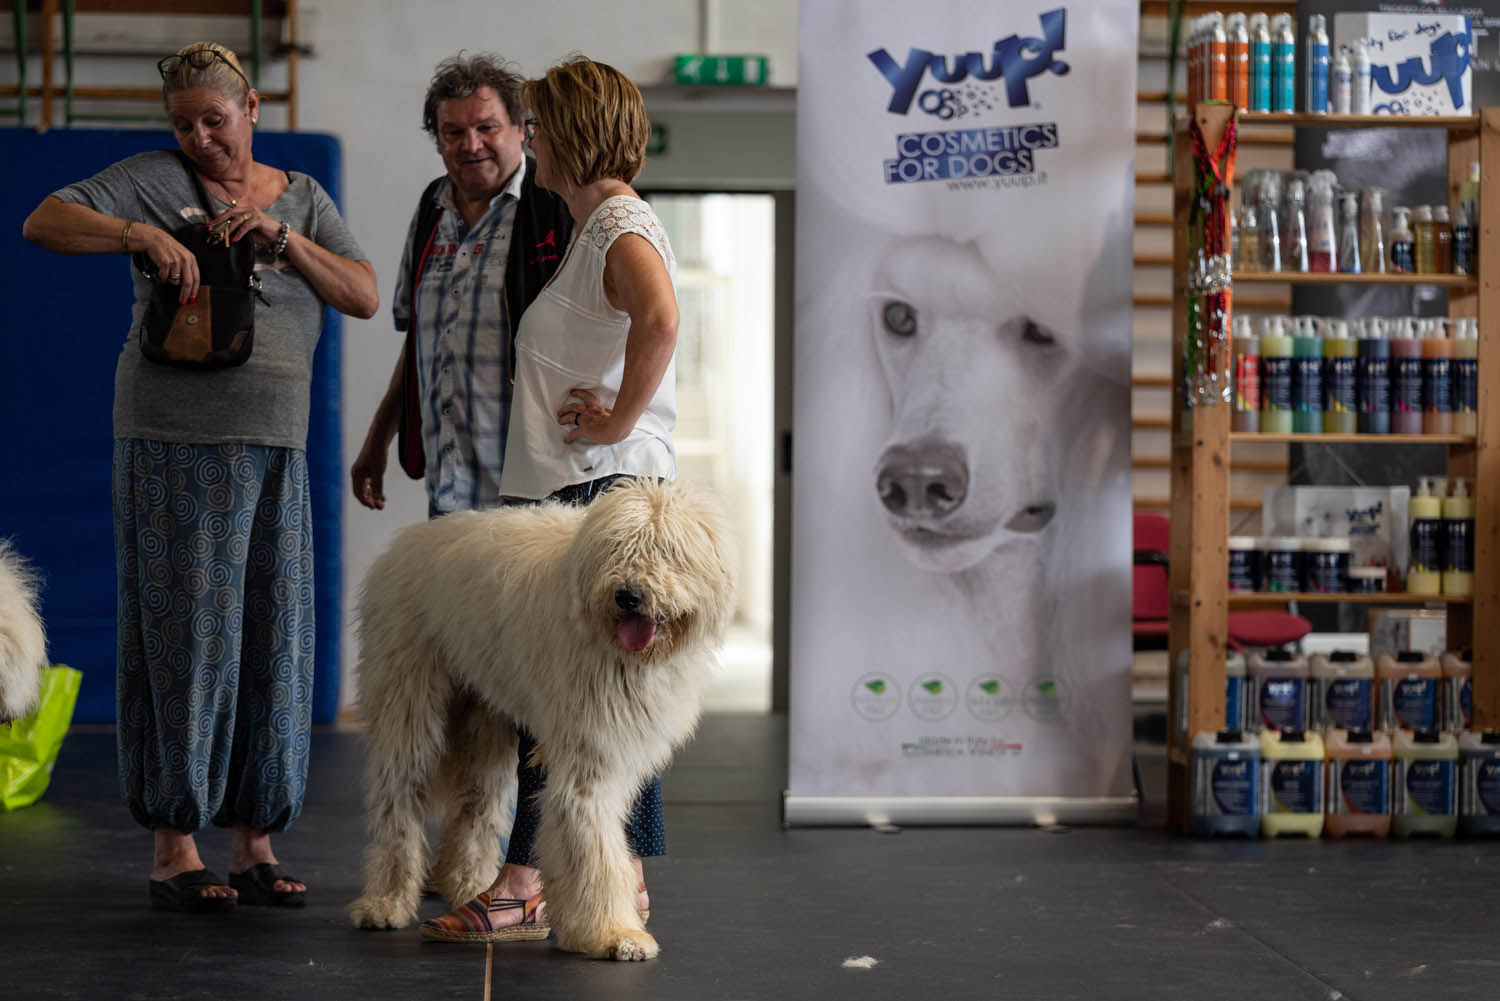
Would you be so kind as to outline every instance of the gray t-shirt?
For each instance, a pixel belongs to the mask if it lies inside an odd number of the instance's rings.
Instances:
[[[284,259],[273,261],[267,247],[258,253],[256,267],[267,303],[256,301],[253,354],[243,366],[205,371],[173,368],[148,361],[140,351],[139,331],[151,284],[129,263],[135,297],[128,334],[115,371],[114,437],[197,443],[237,442],[306,449],[313,356],[322,327],[324,304],[304,278]],[[178,158],[166,151],[138,154],[115,163],[94,176],[53,192],[63,202],[82,204],[107,215],[144,222],[172,233],[205,220],[196,190]],[[324,189],[311,176],[291,172],[289,186],[265,212],[332,252],[353,260],[366,260]],[[209,202],[216,215],[228,209],[227,203]]]

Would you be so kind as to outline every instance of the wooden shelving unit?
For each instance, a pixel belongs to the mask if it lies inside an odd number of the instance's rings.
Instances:
[[[1479,316],[1478,436],[1230,433],[1230,406],[1221,404],[1183,409],[1183,340],[1188,325],[1183,276],[1187,274],[1187,230],[1193,175],[1191,143],[1184,125],[1174,146],[1174,272],[1178,277],[1173,305],[1172,448],[1169,658],[1173,665],[1185,650],[1190,663],[1188,692],[1178,691],[1176,670],[1170,671],[1169,720],[1177,717],[1180,700],[1187,698],[1188,733],[1222,730],[1228,609],[1268,607],[1289,602],[1348,601],[1382,605],[1440,603],[1448,610],[1448,646],[1473,648],[1473,727],[1500,728],[1500,503],[1500,282],[1500,109],[1484,109],[1479,116],[1405,119],[1382,116],[1275,114],[1245,115],[1240,124],[1336,128],[1409,127],[1447,130],[1449,196],[1455,195],[1473,160],[1481,163],[1480,276],[1380,276],[1277,274],[1235,274],[1234,283],[1442,285],[1448,289],[1450,316]],[[1277,442],[1448,446],[1448,474],[1468,478],[1476,498],[1474,595],[1468,598],[1386,593],[1369,595],[1229,594],[1227,583],[1231,442]],[[1185,827],[1190,803],[1189,748],[1179,746],[1174,732],[1169,735],[1169,814],[1175,826]],[[1205,105],[1193,110],[1210,148],[1216,148],[1234,111],[1225,105]]]

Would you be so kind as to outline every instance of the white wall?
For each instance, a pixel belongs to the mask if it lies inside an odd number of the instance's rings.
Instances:
[[[707,0],[640,0],[627,4],[563,0],[524,6],[465,0],[432,0],[424,4],[373,3],[368,0],[325,0],[303,6],[306,30],[317,56],[301,62],[300,128],[339,135],[345,151],[344,213],[380,278],[382,309],[373,321],[345,321],[343,399],[345,467],[357,453],[374,410],[390,376],[401,342],[390,321],[389,307],[403,239],[418,196],[426,182],[441,172],[441,163],[420,122],[423,95],[434,64],[460,49],[496,51],[533,76],[572,51],[612,64],[644,86],[666,82],[674,53],[701,51],[705,33],[710,51],[763,53],[771,56],[772,84],[787,87],[795,83],[797,0],[771,0],[755,4]],[[367,511],[345,490],[343,697],[346,705],[354,695],[351,673],[357,650],[351,624],[359,581],[399,527],[427,517],[423,484],[408,480],[392,461],[386,484],[388,503],[384,512]]]

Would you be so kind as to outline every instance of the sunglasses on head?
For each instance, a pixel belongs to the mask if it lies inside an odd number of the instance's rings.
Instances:
[[[195,49],[184,55],[174,54],[161,59],[157,65],[161,76],[164,80],[178,72],[184,62],[190,68],[196,70],[206,70],[216,62],[222,62],[235,72],[245,84],[247,90],[251,88],[251,84],[240,69],[221,53],[213,49]]]

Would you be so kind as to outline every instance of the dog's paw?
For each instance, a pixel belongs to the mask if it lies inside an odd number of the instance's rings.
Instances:
[[[643,930],[623,929],[610,937],[603,958],[624,961],[640,961],[656,958],[660,950],[659,945],[651,934]]]
[[[348,913],[354,926],[363,929],[393,929],[406,927],[416,916],[416,907],[403,905],[397,898],[365,894],[348,906]]]
[[[440,868],[432,874],[428,882],[438,894],[454,908],[460,907],[491,887],[495,877],[494,869],[485,870],[449,871]]]

